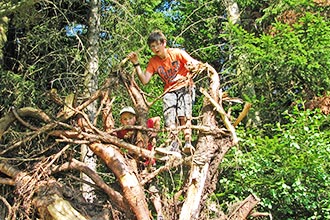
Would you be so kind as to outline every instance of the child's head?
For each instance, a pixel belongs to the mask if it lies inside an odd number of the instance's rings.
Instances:
[[[148,38],[147,43],[149,46],[153,43],[159,43],[164,44],[166,42],[166,38],[164,34],[159,30],[156,30],[154,31],[150,34]]]
[[[166,38],[162,32],[158,30],[156,30],[151,33],[148,39],[148,44],[153,53],[163,59],[164,58],[165,58],[167,53],[166,52]]]
[[[136,114],[135,110],[131,107],[124,107],[120,112],[120,121],[122,125],[135,125],[136,121]]]

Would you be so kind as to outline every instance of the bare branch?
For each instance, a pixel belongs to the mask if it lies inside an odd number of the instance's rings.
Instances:
[[[29,141],[43,133],[48,131],[56,127],[57,125],[57,123],[51,123],[44,126],[39,129],[32,135],[26,138],[21,141],[19,141],[10,146],[9,146],[4,150],[0,152],[0,155],[4,154],[9,151],[14,149],[27,142],[28,141]]]
[[[9,185],[14,186],[15,185],[15,181],[13,179],[7,178],[0,178],[0,184]]]
[[[32,130],[37,130],[38,128],[31,125],[27,122],[22,119],[16,111],[14,107],[11,107],[11,110],[16,119],[23,125],[28,128]]]
[[[246,103],[244,106],[244,107],[242,111],[237,118],[233,125],[235,127],[241,122],[248,113],[248,112],[252,105],[250,104],[252,103]]]
[[[95,184],[103,190],[116,205],[116,207],[120,209],[125,212],[129,211],[129,206],[128,208],[127,203],[124,199],[122,195],[118,192],[114,190],[106,184],[100,176],[93,170],[89,168],[86,164],[79,161],[75,159],[71,159],[71,161],[63,164],[59,166],[53,166],[51,170],[52,170],[52,173],[55,173],[73,169],[78,170],[85,173],[88,177],[92,179]]]
[[[236,144],[238,143],[238,139],[236,134],[234,126],[231,123],[228,117],[227,118],[227,114],[221,105],[216,102],[205,90],[206,89],[201,88],[200,90],[204,95],[205,97],[209,99],[209,100],[213,105],[215,108],[219,113],[223,121],[225,126],[231,134],[231,135],[233,139],[233,143]]]
[[[51,120],[50,117],[41,110],[30,107],[26,107],[17,110],[15,112],[19,118],[26,117],[30,117],[39,119],[44,122],[48,122],[48,124]],[[3,134],[14,121],[17,120],[12,110],[11,112],[6,115],[0,119],[0,141]]]
[[[0,200],[4,203],[8,210],[8,216],[12,216],[12,208],[8,201],[7,201],[4,197],[0,196]]]

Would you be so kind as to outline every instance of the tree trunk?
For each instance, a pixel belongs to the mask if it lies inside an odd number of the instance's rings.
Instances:
[[[32,199],[32,204],[38,211],[41,219],[46,220],[86,220],[86,218],[73,208],[69,202],[63,199],[59,188],[60,184],[58,184],[55,180],[51,179],[46,181],[40,180],[35,176],[31,176],[26,173],[16,169],[10,165],[6,163],[0,163],[0,173],[3,173],[10,177],[14,184],[17,189],[15,190],[21,195],[18,195],[22,197],[26,200]],[[33,195],[37,195],[32,198],[28,198]]]
[[[117,178],[122,188],[124,195],[130,206],[132,210],[135,214],[138,220],[150,220],[149,211],[144,192],[144,188],[141,185],[133,169],[128,165],[127,166],[126,160],[121,153],[110,145],[104,145],[99,143],[95,143],[90,145],[90,147],[96,155],[100,157],[113,172]]]
[[[98,67],[99,69],[98,60],[98,47],[100,20],[99,8],[100,8],[100,0],[90,0],[90,13],[88,25],[88,37],[87,58],[87,62],[85,72],[85,83],[86,89],[85,96],[89,96],[95,92],[98,88]],[[81,147],[81,157],[82,161],[88,165],[92,170],[96,170],[96,161],[97,159],[87,145],[83,144]],[[93,188],[86,184],[83,184],[82,187],[84,197],[87,201],[92,203],[96,196],[93,192]],[[89,119],[92,123],[96,115],[97,109],[97,102],[92,102],[86,109]],[[89,177],[82,173],[82,178],[88,182],[92,182]]]
[[[224,3],[226,8],[228,19],[232,24],[235,24],[239,22],[240,18],[240,13],[238,5],[234,0],[224,0]]]
[[[199,219],[199,208],[203,194],[206,178],[208,174],[209,168],[209,163],[214,153],[211,153],[212,149],[217,149],[216,143],[214,135],[200,133],[202,134],[198,137],[197,149],[193,157],[193,161],[189,176],[188,185],[187,195],[180,214],[180,220]],[[203,107],[203,117],[202,125],[212,127],[216,127],[215,112],[209,101],[205,100]],[[211,74],[210,81],[210,85],[209,92],[214,100],[218,102],[219,98],[219,94],[220,82],[219,77],[216,71],[212,67],[207,66]]]
[[[3,51],[2,49],[7,41],[7,36],[8,22],[9,20],[7,16],[0,16],[0,49],[1,47],[0,54],[0,66],[3,66]]]
[[[251,76],[251,71],[248,67],[246,59],[247,54],[241,54],[238,61],[239,63],[237,69],[237,75],[242,75],[237,78],[246,79],[240,83],[244,83],[242,92],[241,93],[251,98],[255,97],[256,95],[253,83],[253,80]],[[224,2],[226,9],[228,17],[228,19],[230,23],[235,24],[239,23],[240,19],[240,13],[238,5],[234,0],[225,0]],[[259,113],[258,111],[253,110],[249,113],[248,117],[248,121],[247,125],[256,126],[254,125],[259,125],[261,124],[260,120]]]

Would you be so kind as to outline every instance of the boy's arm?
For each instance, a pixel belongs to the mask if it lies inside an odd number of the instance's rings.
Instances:
[[[143,73],[142,69],[138,61],[138,57],[137,53],[133,52],[131,52],[127,57],[129,58],[136,70],[139,78],[141,82],[145,85],[146,84],[151,80],[152,74],[152,73],[147,72]]]
[[[181,49],[181,54],[183,58],[187,61],[187,65],[192,65],[194,66],[199,64],[201,62],[197,60],[190,56],[186,51],[182,50]]]
[[[148,83],[151,80],[152,74],[148,72],[143,73],[142,68],[141,69],[140,65],[136,65],[132,64],[134,65],[137,72],[138,76],[140,80],[144,85]]]

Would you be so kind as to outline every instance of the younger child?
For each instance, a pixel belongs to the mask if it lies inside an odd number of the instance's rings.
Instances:
[[[143,141],[138,135],[137,130],[133,130],[125,129],[126,130],[121,130],[117,132],[117,137],[123,139],[129,143],[134,144],[142,148]],[[123,108],[120,112],[120,121],[123,126],[127,126],[131,125],[132,126],[136,125],[136,112],[132,107],[128,106]],[[157,213],[157,220],[163,220],[162,207],[158,191],[155,186],[151,186],[149,190],[152,194],[151,199],[153,203]],[[147,128],[151,128],[158,129],[160,128],[160,117],[155,117],[147,119]],[[153,146],[151,139],[156,137],[158,133],[152,132],[147,132],[150,139],[147,146],[147,150],[152,150]],[[144,162],[145,167],[149,165],[155,165],[155,159],[149,159]]]
[[[129,143],[137,145],[139,147],[143,147],[143,142],[142,137],[139,136],[137,130],[125,129],[123,130],[117,131],[116,135],[117,137],[122,139]],[[136,113],[134,109],[132,107],[128,106],[129,107],[124,107],[120,112],[120,121],[123,126],[132,126],[136,125]],[[158,129],[160,128],[160,117],[156,116],[157,117],[149,118],[147,121],[147,128],[151,128]],[[152,132],[148,132],[148,135],[150,139],[147,146],[148,151],[153,149],[153,145],[152,144],[151,139],[156,137],[158,133]],[[150,162],[151,164],[149,165],[155,165],[155,159],[151,160],[149,159],[144,162],[144,166],[148,166]]]

